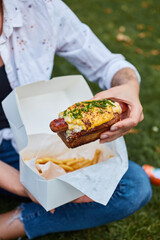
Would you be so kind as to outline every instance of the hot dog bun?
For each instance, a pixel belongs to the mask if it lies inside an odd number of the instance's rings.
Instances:
[[[59,118],[54,120],[50,123],[50,127],[52,131],[57,133],[58,135],[66,145],[69,148],[74,148],[93,141],[97,140],[103,132],[109,130],[112,125],[119,121],[123,112],[127,111],[127,105],[124,103],[119,103],[111,100],[104,99],[100,100],[91,100],[77,103],[71,106],[63,112],[59,113]]]

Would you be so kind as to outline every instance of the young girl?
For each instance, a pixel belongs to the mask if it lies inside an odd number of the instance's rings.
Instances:
[[[122,55],[112,53],[98,40],[89,27],[82,23],[66,5],[60,0],[41,0],[37,1],[33,0],[16,0],[12,1],[8,0],[0,1],[0,19],[0,103],[15,87],[44,79],[49,80],[52,72],[55,53],[65,58],[77,67],[82,74],[90,81],[98,83],[104,90],[95,96],[96,99],[107,98],[115,98],[120,99],[127,103],[129,107],[128,117],[113,126],[110,131],[103,133],[100,140],[101,143],[112,141],[128,132],[133,127],[143,120],[143,116],[142,107],[139,100],[139,74],[133,65],[126,61]],[[103,206],[93,201],[85,196],[74,202],[66,204],[56,209],[54,213],[46,212],[35,200],[19,181],[19,156],[15,149],[15,144],[12,133],[7,120],[2,109],[2,104],[0,107],[0,188],[20,196],[27,197],[36,202],[23,203],[15,210],[0,215],[0,238],[7,239],[26,235],[30,238],[37,237],[48,233],[65,231],[78,230],[97,226],[124,218],[128,216],[146,204],[151,197],[151,187],[147,176],[140,166],[130,161],[128,170],[119,183],[107,206]]]

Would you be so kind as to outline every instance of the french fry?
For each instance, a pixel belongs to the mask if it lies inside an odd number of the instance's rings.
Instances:
[[[87,167],[91,165],[92,165],[92,161],[90,159],[89,162],[83,167]]]
[[[43,157],[44,160],[49,161],[51,161],[55,158],[49,157]]]
[[[39,166],[39,165],[36,164],[36,168],[41,175],[42,171]]]
[[[63,164],[59,164],[59,166],[63,168],[64,170],[68,171],[72,171],[75,170],[71,167],[67,165]]]
[[[76,160],[79,160],[71,166],[75,169],[73,170],[77,170],[80,169],[82,164],[87,161],[86,160],[84,157],[82,157]]]
[[[62,161],[55,158],[42,158],[48,161],[51,161],[56,164],[62,164],[63,162]]]
[[[74,164],[76,165],[73,165],[72,167],[74,171],[80,169],[78,165]]]
[[[69,165],[70,166],[83,161],[86,159],[83,157],[76,159],[75,157],[72,161],[68,162],[67,161],[67,165]]]
[[[74,161],[72,160],[76,160],[76,158],[67,158],[69,159],[64,159],[60,160],[64,163],[62,164],[67,164],[68,166],[68,163]]]
[[[84,165],[87,165],[90,161],[91,160],[87,159],[85,160],[81,163],[79,164],[79,168],[82,168],[86,166]]]
[[[37,159],[36,160],[36,164],[44,164],[48,162],[49,161],[51,161],[56,164],[62,164],[62,161],[55,158],[39,158]]]
[[[59,164],[63,164],[63,162],[62,161],[57,159],[53,159],[52,162],[59,165]]]
[[[98,149],[96,149],[94,156],[92,160],[92,164],[96,164],[98,162],[101,151]]]
[[[48,161],[42,158],[37,158],[35,163],[38,164],[45,164],[47,161],[48,163]]]
[[[62,159],[58,160],[59,159],[51,157],[37,158],[36,160],[36,164],[44,164],[48,162],[49,161],[51,161],[56,164],[63,168],[65,170],[69,172],[70,171],[72,171],[80,169],[84,167],[87,167],[94,164],[98,163],[99,158],[101,151],[98,149],[96,149],[94,156],[92,160],[84,158],[85,157],[75,158]],[[111,155],[110,157],[112,157]]]

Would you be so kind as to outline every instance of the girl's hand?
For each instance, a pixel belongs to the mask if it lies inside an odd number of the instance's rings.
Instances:
[[[103,143],[112,141],[126,134],[131,128],[135,127],[138,123],[142,121],[144,117],[143,115],[143,111],[139,98],[139,83],[135,81],[130,81],[126,83],[119,86],[117,86],[113,87],[108,90],[100,92],[94,96],[93,100],[99,99],[106,98],[124,102],[128,105],[128,109],[127,114],[123,115],[122,120],[118,122],[111,127],[110,131],[107,131],[101,134],[100,139],[100,143]]]
[[[85,195],[81,197],[80,197],[73,201],[71,202],[78,203],[84,203],[93,202],[93,200]]]

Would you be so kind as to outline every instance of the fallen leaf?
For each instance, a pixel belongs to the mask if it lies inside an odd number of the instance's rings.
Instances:
[[[118,31],[122,33],[126,31],[126,28],[124,26],[120,26],[118,30]]]
[[[152,65],[155,70],[160,70],[160,65]]]
[[[153,49],[155,50],[151,50],[151,54],[155,56],[159,55],[160,51],[159,53],[159,50]]]
[[[139,132],[139,130],[134,128],[131,128],[128,133],[129,134],[138,134]]]
[[[160,151],[160,147],[157,146],[156,148],[156,152],[159,153]]]
[[[146,36],[144,32],[140,32],[142,33],[139,33],[139,37],[141,38],[145,38]]]
[[[134,41],[132,40],[129,41],[124,43],[125,45],[125,46],[129,47],[129,46],[133,45]]]
[[[137,48],[135,49],[136,53],[141,54],[143,54],[143,50],[139,48]]]
[[[108,8],[106,8],[105,11],[106,14],[108,14],[112,13],[112,9]]]
[[[141,32],[140,34],[139,32],[139,36],[138,34],[139,38],[142,38],[140,39],[147,37],[151,35],[149,32]]]
[[[117,41],[120,42],[131,42],[132,41],[130,37],[126,35],[125,35],[122,33],[118,33],[116,37]]]
[[[142,8],[148,8],[149,7],[149,3],[145,2],[142,2],[141,4]]]
[[[137,27],[138,30],[143,30],[145,27],[145,25],[143,24],[138,24]]]
[[[148,29],[149,31],[153,31],[154,27],[152,26],[148,26]]]

